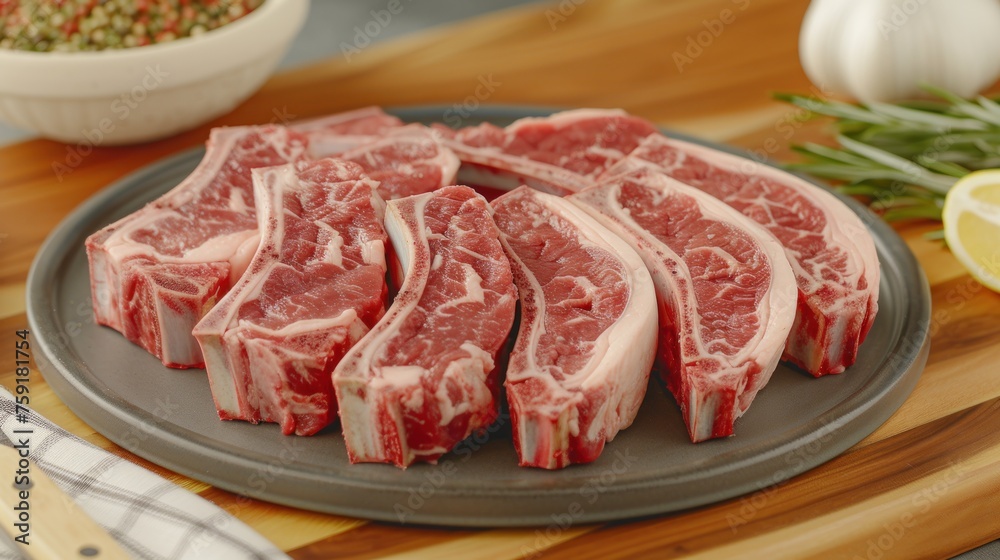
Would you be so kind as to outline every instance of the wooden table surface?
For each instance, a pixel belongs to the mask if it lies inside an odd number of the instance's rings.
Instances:
[[[164,470],[120,449],[74,416],[34,374],[32,404],[51,420],[94,443],[147,466],[226,508],[297,558],[371,558],[399,554],[430,558],[513,558],[540,553],[552,558],[665,557],[689,555],[709,557],[932,558],[956,554],[1000,537],[1000,314],[1000,296],[979,286],[941,245],[921,238],[934,224],[915,224],[897,227],[926,270],[933,296],[932,349],[926,369],[912,396],[881,428],[846,453],[813,471],[752,495],[680,514],[602,525],[573,526],[564,530],[468,530],[400,526],[308,512],[246,499]],[[772,91],[808,92],[811,88],[796,58],[798,27],[807,3],[803,0],[562,0],[562,4],[531,5],[407,37],[275,77],[257,95],[211,125],[256,123],[318,115],[365,105],[464,104],[514,104],[621,107],[667,127],[734,144],[787,161],[789,143],[824,138],[822,123],[803,123],[801,113],[770,100]],[[29,264],[44,238],[70,210],[104,186],[137,168],[205,140],[209,126],[167,140],[133,147],[97,147],[59,181],[52,163],[66,161],[68,146],[39,139],[0,148],[0,336],[9,342],[26,325],[24,291]],[[14,376],[7,359],[0,381],[10,388]]]

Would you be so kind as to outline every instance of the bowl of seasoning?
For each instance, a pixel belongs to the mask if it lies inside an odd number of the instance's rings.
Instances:
[[[308,0],[0,0],[0,120],[62,142],[96,145],[128,144],[153,140],[191,129],[231,110],[257,90],[274,70],[303,24],[308,13]]]

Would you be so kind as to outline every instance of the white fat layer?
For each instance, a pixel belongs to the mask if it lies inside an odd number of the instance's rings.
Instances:
[[[482,284],[483,279],[479,275],[471,264],[467,263],[459,263],[464,272],[464,279],[465,295],[453,299],[446,305],[453,306],[465,303],[484,303],[485,299],[485,293]],[[438,256],[440,255],[435,255],[435,262]],[[432,265],[431,270],[435,270]]]
[[[364,263],[377,265],[384,271],[387,267],[384,243],[380,240],[367,241],[361,245],[362,255],[362,259]]]
[[[314,262],[331,264],[339,267],[343,267],[343,255],[342,250],[344,243],[344,239],[337,230],[325,222],[320,221],[316,223],[320,231],[320,242],[323,247],[323,251]]]
[[[586,151],[591,154],[606,158],[613,161],[619,160],[627,155],[621,151],[613,148],[606,148],[593,145],[588,147]]]
[[[380,376],[372,380],[372,386],[386,385],[395,386],[418,386],[423,378],[428,372],[424,367],[413,365],[393,365],[380,368]]]
[[[333,380],[336,387],[344,436],[353,457],[370,461],[383,461],[387,457],[378,415],[380,407],[375,401],[376,395],[364,390],[376,379],[382,377],[373,367],[376,358],[383,350],[385,345],[396,333],[395,324],[410,314],[419,302],[419,297],[398,297],[382,318],[336,367],[333,374]],[[399,294],[422,294],[428,276],[427,272],[416,270],[417,265],[428,266],[429,247],[426,239],[413,236],[415,231],[424,232],[424,208],[432,197],[433,193],[387,202],[384,225],[395,252],[402,265],[404,277]],[[399,435],[405,433],[401,418],[393,407],[388,407],[396,426],[395,437],[402,452],[404,462],[409,463],[413,458],[413,452]],[[399,204],[412,204],[413,225],[408,225]],[[425,258],[417,258],[418,253]]]
[[[260,244],[260,235],[259,230],[254,232],[244,240],[234,252],[230,260],[230,285],[235,286],[248,268],[250,263]]]
[[[621,109],[607,109],[585,108],[563,111],[544,117],[524,117],[507,126],[505,130],[513,133],[518,131],[522,128],[528,126],[538,123],[542,123],[555,128],[561,128],[574,125],[580,122],[597,118],[602,119],[610,117],[618,117],[627,116],[627,113]]]
[[[429,251],[426,239],[417,240],[413,238],[412,234],[405,225],[405,220],[399,213],[398,206],[390,202],[388,205],[384,224],[386,232],[392,245],[394,252],[400,263],[404,276],[404,286],[407,279],[411,276],[412,264],[415,248],[413,244],[419,242],[423,245],[423,253],[428,255]],[[415,216],[420,225],[420,230],[423,230],[423,217],[422,212]],[[425,199],[423,205],[427,204]]]
[[[334,317],[301,320],[292,322],[278,329],[269,329],[244,320],[236,320],[236,328],[251,330],[256,333],[276,337],[290,337],[317,331],[342,327],[346,328],[359,320],[356,309],[347,309]]]
[[[381,239],[374,239],[364,242],[361,246],[362,259],[364,263],[378,265],[384,272],[387,268],[385,244]],[[376,217],[380,222],[384,222],[386,209],[386,202],[378,195],[376,190],[378,186],[377,182],[368,180],[366,183],[371,190],[370,202],[375,212]]]
[[[248,242],[250,246],[255,248],[258,237],[258,232],[251,230],[245,230],[213,238],[205,243],[186,252],[183,257],[183,262],[213,262],[228,261],[236,253],[241,246]]]
[[[242,191],[235,189],[230,190],[229,206],[229,210],[239,213],[247,213],[251,208]]]

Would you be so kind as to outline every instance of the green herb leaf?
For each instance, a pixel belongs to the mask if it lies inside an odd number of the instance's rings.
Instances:
[[[793,94],[776,94],[775,98],[807,110],[811,116],[828,116],[834,119],[835,137],[839,148],[810,143],[792,147],[804,158],[801,162],[787,165],[788,169],[846,183],[836,188],[843,193],[867,198],[870,206],[888,221],[915,219],[940,220],[944,197],[957,180],[973,171],[1000,167],[1000,102],[983,96],[968,100],[935,86],[924,86],[925,90],[939,99],[888,103],[853,104]]]

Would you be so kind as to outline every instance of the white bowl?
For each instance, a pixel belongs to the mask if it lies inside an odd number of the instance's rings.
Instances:
[[[243,18],[199,36],[154,45],[116,50],[71,53],[0,50],[0,119],[18,128],[34,131],[43,136],[65,142],[95,145],[127,144],[153,140],[193,128],[230,110],[257,90],[274,70],[303,24],[308,11],[308,0],[265,0],[261,6]]]

